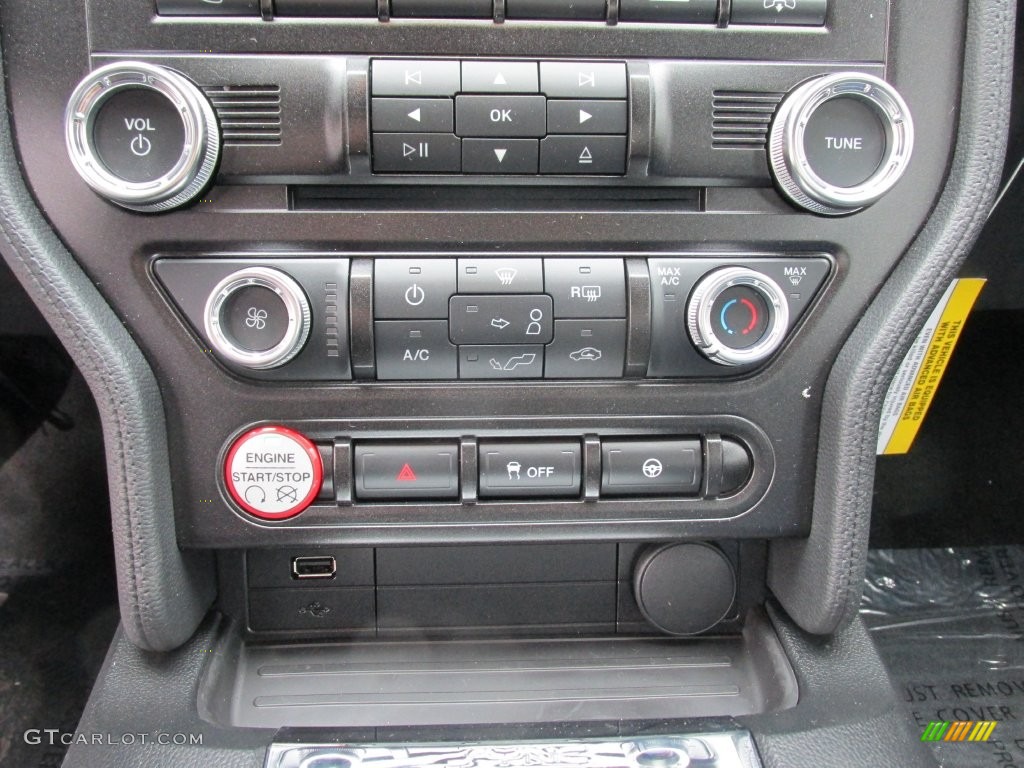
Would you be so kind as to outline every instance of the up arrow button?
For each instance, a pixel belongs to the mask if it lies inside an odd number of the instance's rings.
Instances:
[[[496,93],[505,94],[512,93],[537,94],[539,89],[538,66],[536,62],[497,61],[476,60],[462,62],[462,83],[461,92],[466,93]]]

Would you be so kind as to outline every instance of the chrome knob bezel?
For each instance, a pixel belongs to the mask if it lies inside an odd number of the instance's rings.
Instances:
[[[728,366],[752,365],[761,362],[776,352],[783,342],[789,327],[789,308],[785,293],[775,281],[760,272],[744,267],[727,267],[715,271],[703,277],[694,288],[687,306],[687,326],[690,337],[699,352],[713,362]],[[766,331],[757,343],[745,349],[734,349],[724,344],[715,327],[711,313],[716,299],[726,290],[735,286],[748,286],[757,291],[766,301],[770,315]]]
[[[215,286],[206,303],[203,316],[205,332],[214,350],[228,362],[254,370],[264,370],[280,367],[294,358],[304,347],[309,337],[311,326],[311,312],[309,302],[304,291],[296,281],[279,270],[267,267],[248,267],[228,275]],[[251,351],[239,347],[224,330],[221,315],[225,302],[240,289],[253,286],[262,287],[272,291],[281,298],[288,316],[288,327],[281,341],[272,348],[262,351]]]
[[[905,173],[913,153],[914,127],[909,108],[898,92],[889,84],[877,77],[861,73],[845,72],[816,78],[801,85],[785,98],[774,119],[769,140],[769,159],[776,181],[783,192],[794,204],[817,214],[834,216],[852,213],[871,205],[891,190]],[[880,119],[886,134],[886,148],[884,156],[876,171],[862,183],[851,187],[836,186],[821,178],[812,168],[804,142],[807,126],[814,113],[825,104],[837,98],[854,98],[869,104]]]
[[[213,177],[220,154],[220,134],[215,111],[203,92],[185,77],[164,67],[142,62],[118,62],[98,68],[81,81],[71,96],[65,115],[65,141],[71,162],[82,179],[96,192],[117,205],[140,212],[157,212],[169,210],[191,201],[203,190]],[[108,170],[95,149],[92,138],[96,116],[104,103],[117,93],[138,88],[153,90],[167,98],[181,117],[184,129],[184,139],[181,154],[171,169],[158,178],[143,182],[127,181]]]

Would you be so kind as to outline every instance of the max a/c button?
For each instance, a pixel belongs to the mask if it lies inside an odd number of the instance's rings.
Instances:
[[[479,448],[480,460],[479,493],[481,497],[495,498],[576,496],[580,493],[581,481],[581,450],[578,442],[557,442],[505,443],[482,441]]]
[[[457,498],[459,494],[459,475],[458,446],[454,444],[422,444],[418,445],[365,443],[356,445],[354,450],[356,495],[360,499],[386,499],[390,500],[411,499],[442,499]]]

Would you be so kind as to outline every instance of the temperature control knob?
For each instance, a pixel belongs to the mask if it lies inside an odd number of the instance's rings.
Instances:
[[[769,160],[778,186],[793,203],[809,211],[824,215],[849,214],[872,204],[892,189],[905,172],[912,153],[914,140],[913,122],[907,105],[895,89],[880,78],[860,73],[840,73],[818,77],[799,86],[785,98],[776,115],[770,135]]]
[[[207,301],[204,313],[205,332],[214,349],[229,362],[255,370],[271,369],[286,364],[301,351],[310,334],[311,314],[308,299],[298,283],[280,270],[264,267],[248,267],[227,276],[214,288]]]
[[[697,349],[710,360],[721,365],[736,366],[757,363],[769,357],[778,349],[785,337],[789,322],[789,310],[784,291],[772,279],[757,271],[741,267],[728,267],[712,272],[701,279],[692,292],[687,309],[687,323],[690,336]]]
[[[122,207],[144,212],[158,212],[178,207],[196,198],[213,177],[220,150],[219,128],[213,107],[200,89],[185,77],[164,67],[140,62],[119,62],[96,69],[79,84],[71,96],[65,116],[65,140],[72,163],[83,180],[97,193]]]

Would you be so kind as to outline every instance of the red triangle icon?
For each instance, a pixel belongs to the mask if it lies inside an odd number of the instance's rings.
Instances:
[[[416,474],[408,463],[406,462],[397,476],[397,481],[406,482],[411,482],[417,480]]]

